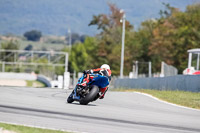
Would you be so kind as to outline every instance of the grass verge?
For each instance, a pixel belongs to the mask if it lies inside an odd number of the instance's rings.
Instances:
[[[149,94],[158,98],[165,101],[179,105],[180,105],[193,108],[200,109],[200,93],[191,92],[183,91],[177,91],[161,90],[163,91],[159,90],[143,89],[114,89],[114,91],[118,91],[135,92],[140,92]]]
[[[0,128],[3,128],[5,130],[13,131],[17,133],[70,133],[68,132],[53,130],[46,129],[36,128],[29,127],[16,125],[1,123],[0,124]]]
[[[26,80],[27,87],[45,87],[45,84],[41,83],[42,82],[36,81]]]
[[[56,50],[61,50],[62,49],[67,45],[58,43],[54,44],[50,43],[45,43],[30,41],[24,40],[20,40],[18,41],[20,45],[20,49],[24,49],[26,47],[30,44],[33,46],[33,50],[40,50],[44,49],[51,50],[51,49]]]

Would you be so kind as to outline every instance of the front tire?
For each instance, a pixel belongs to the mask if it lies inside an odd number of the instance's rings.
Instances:
[[[73,96],[73,91],[69,96],[67,100],[68,103],[72,103],[74,100],[72,96]]]
[[[93,85],[90,91],[85,97],[80,100],[80,104],[82,105],[86,105],[90,102],[94,100],[94,99],[97,95],[99,91],[99,88],[97,86]]]

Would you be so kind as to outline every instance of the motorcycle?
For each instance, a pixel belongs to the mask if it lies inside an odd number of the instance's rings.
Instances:
[[[83,81],[85,77],[85,74],[83,74],[83,76],[79,79],[77,84],[75,88],[72,92],[67,99],[68,104],[69,103],[73,103],[71,102],[77,101],[82,105],[86,105],[90,102],[92,102],[96,100],[102,95],[100,89],[103,88],[104,88],[109,85],[109,81],[108,77],[100,75],[101,74],[89,74],[90,78],[90,82],[85,86],[82,86],[81,84]]]

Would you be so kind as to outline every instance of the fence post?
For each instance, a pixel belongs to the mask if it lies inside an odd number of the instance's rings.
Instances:
[[[65,56],[65,72],[68,72],[68,53],[66,53]]]
[[[63,88],[65,89],[69,89],[70,85],[70,73],[68,72],[64,72],[64,81]]]
[[[138,61],[136,61],[135,64],[136,68],[135,71],[136,77],[134,78],[138,78]]]
[[[189,53],[189,57],[188,64],[188,68],[192,67],[191,66],[192,58],[192,53]]]
[[[73,89],[75,87],[76,83],[75,81],[76,77],[76,71],[74,69],[73,78]]]
[[[152,66],[150,65],[152,65],[150,61],[149,64],[149,77],[152,77],[152,71],[151,70]]]
[[[197,60],[197,70],[199,70],[199,56],[200,54],[198,52],[197,57],[198,55]]]
[[[160,77],[164,77],[165,76],[164,73],[164,62],[162,60],[161,65],[161,72]]]
[[[5,62],[2,62],[2,72],[5,72]]]

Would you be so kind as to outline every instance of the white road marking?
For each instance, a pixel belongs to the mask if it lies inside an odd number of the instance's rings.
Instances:
[[[153,96],[152,95],[140,92],[133,92],[135,93],[147,96],[152,98],[160,102],[174,106],[182,108],[187,109],[198,111],[200,111],[199,109],[196,109],[192,108],[179,105],[167,102],[168,101],[164,101]]]

